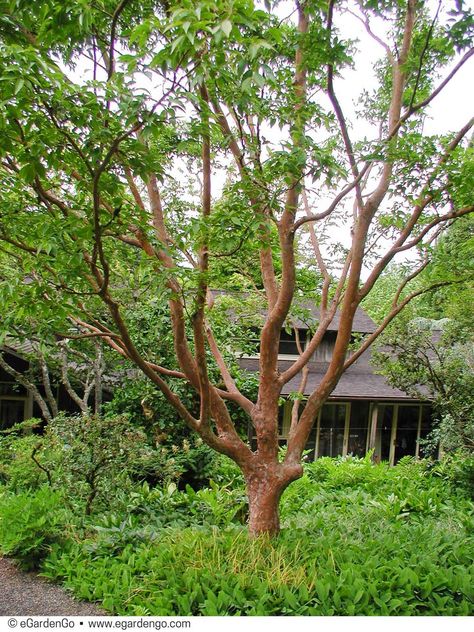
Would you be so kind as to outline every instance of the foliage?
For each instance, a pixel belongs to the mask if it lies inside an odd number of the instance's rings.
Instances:
[[[421,306],[425,311],[417,314],[437,319],[448,317],[455,322],[460,331],[463,330],[464,335],[472,335],[474,327],[472,316],[472,307],[474,292],[474,217],[467,216],[454,223],[445,234],[438,241],[434,249],[433,264],[427,270],[427,281],[433,283],[447,283],[438,288],[436,292],[428,294],[423,300]],[[471,157],[470,169],[474,172],[474,159]],[[458,280],[454,283],[445,282],[451,280]],[[470,152],[474,155],[474,150],[470,147]]]
[[[142,489],[139,502],[127,517],[105,518],[86,539],[66,547],[56,546],[43,566],[45,576],[62,581],[81,598],[96,600],[115,614],[190,615],[465,615],[473,614],[473,505],[452,479],[452,463],[417,462],[407,458],[394,468],[372,464],[369,459],[322,459],[306,466],[306,475],[285,492],[282,502],[284,527],[277,541],[263,536],[251,540],[229,511],[232,506],[232,494],[225,500],[230,490],[214,488],[205,492]],[[168,523],[153,522],[160,514],[159,505],[171,519]],[[210,518],[200,527],[199,512]]]
[[[47,423],[40,434],[30,434],[32,428],[39,423],[32,420],[14,426],[0,436],[0,473],[9,490],[35,489],[47,482],[54,490],[67,491],[64,502],[79,512],[89,512],[108,505],[113,499],[113,492],[117,487],[130,488],[133,478],[144,479],[148,473],[156,477],[177,476],[169,456],[156,451],[148,442],[145,434],[140,429],[131,427],[128,418],[120,416],[106,418],[92,415],[68,416],[62,414]]]
[[[179,491],[173,482],[162,488],[150,488],[146,482],[127,493],[121,491],[117,494],[115,506],[99,516],[93,517],[86,522],[87,530],[99,535],[91,545],[91,549],[99,555],[106,554],[113,555],[118,554],[128,545],[134,546],[138,543],[159,540],[164,529],[184,529],[191,526],[196,528],[200,527],[207,529],[214,527],[224,528],[231,524],[243,524],[246,516],[246,497],[242,488],[231,488],[227,486],[218,486],[214,483],[208,488],[195,491],[189,486],[183,491]]]
[[[377,324],[380,324],[389,310],[397,291],[407,272],[408,265],[392,265],[380,276],[371,292],[364,301],[362,307]],[[405,322],[418,315],[423,315],[419,313],[420,307],[419,302],[413,301],[407,306],[403,312],[397,319],[396,323]],[[410,285],[410,290],[422,288],[422,280],[419,278]]]
[[[72,492],[66,486],[54,493],[46,484],[33,491],[12,493],[5,487],[0,496],[0,551],[17,558],[27,569],[39,566],[46,577],[64,582],[78,597],[99,602],[114,614],[192,615],[469,615],[473,613],[473,532],[474,523],[472,459],[456,455],[438,463],[407,458],[391,469],[385,464],[374,465],[369,455],[364,458],[322,458],[305,466],[305,475],[286,491],[282,500],[283,531],[278,539],[249,538],[243,527],[246,504],[243,481],[236,478],[236,470],[231,461],[221,461],[221,478],[227,481],[196,492],[189,487],[180,492],[174,483],[152,489],[147,483],[131,488],[116,488],[114,507],[83,520],[64,509],[64,496]]]
[[[26,491],[15,494],[8,492],[0,492],[0,552],[4,555],[12,556],[19,560],[23,568],[28,569],[37,568],[43,559],[48,555],[50,548],[53,544],[62,543],[67,539],[65,528],[71,518],[64,506],[64,497],[62,493],[52,491],[49,486],[44,485],[33,491]]]
[[[216,463],[220,462],[221,455],[216,455],[200,438],[192,434],[160,392],[155,389],[148,380],[139,375],[132,378],[125,378],[115,390],[112,400],[105,405],[105,416],[114,418],[118,415],[127,415],[132,426],[142,427],[154,446],[154,451],[144,468],[143,473],[147,481],[153,484],[174,480],[183,488],[188,484],[195,488],[205,486],[216,474]],[[176,381],[175,390],[190,407],[196,406],[196,402],[189,388],[180,381]],[[243,435],[247,431],[247,420],[236,407],[235,420]]]
[[[51,445],[58,453],[58,458],[55,464],[54,481],[55,485],[71,490],[72,497],[83,502],[86,516],[97,506],[104,503],[109,504],[114,490],[118,486],[126,486],[135,470],[142,477],[140,469],[141,461],[146,461],[150,456],[151,448],[147,443],[145,434],[139,429],[131,427],[128,418],[121,416],[107,418],[87,415],[75,416],[60,415],[49,423],[46,433],[46,446]]]
[[[460,329],[455,324],[448,321],[435,321],[419,318],[409,322],[405,325],[394,329],[383,338],[383,346],[374,358],[390,383],[417,398],[431,401],[438,418],[438,424],[431,442],[436,445],[440,440],[443,448],[448,451],[463,449],[473,453],[474,447],[474,393],[472,387],[474,372],[474,337],[464,328]]]
[[[162,486],[192,490],[190,484],[197,489],[206,485],[213,479],[224,485],[242,483],[240,472],[227,457],[216,456],[197,438],[177,440],[177,444],[163,441],[162,437],[147,434],[126,417],[111,414],[103,418],[95,416],[59,416],[45,425],[41,420],[30,420],[16,425],[0,434],[0,481],[12,493],[36,489],[47,483],[55,490],[68,490],[65,502],[78,514],[111,510],[123,501],[128,506],[130,493],[134,494],[136,483],[156,487],[158,495]]]
[[[0,482],[7,485],[9,490],[13,492],[37,488],[48,481],[46,471],[50,464],[50,459],[46,460],[46,456],[43,452],[42,461],[45,469],[41,469],[33,459],[43,443],[43,438],[36,433],[42,422],[41,420],[31,419],[14,426],[0,434]],[[53,457],[52,451],[47,457]]]
[[[299,2],[281,18],[274,3],[245,0],[124,1],[0,0],[0,176],[2,183],[0,222],[2,341],[28,321],[50,336],[85,342],[100,339],[118,354],[126,371],[132,362],[160,393],[158,426],[175,426],[176,415],[213,450],[231,457],[244,472],[255,517],[264,493],[275,499],[302,472],[301,455],[319,410],[352,360],[347,356],[356,309],[394,257],[412,255],[386,317],[390,320],[417,294],[414,280],[433,259],[433,241],[449,226],[472,211],[472,152],[468,139],[473,119],[458,130],[429,135],[423,130],[430,103],[471,60],[472,12],[457,1],[446,11],[423,2],[361,2],[355,3]],[[306,367],[339,308],[337,347],[325,377],[304,401],[283,462],[278,461],[278,401],[282,388],[302,370],[297,360],[281,373],[278,358],[279,337],[294,313],[299,293],[309,289],[325,317],[314,316],[313,347],[301,357]],[[213,318],[213,287],[244,289],[260,307],[247,312],[260,340],[260,367],[257,389],[247,397],[247,379],[235,374],[232,316]],[[357,71],[358,45],[366,41],[374,72],[359,103],[358,113],[347,113],[337,95],[340,76]],[[243,430],[252,417],[258,449],[249,450]],[[363,21],[369,40],[353,40],[353,25]],[[277,508],[270,526],[251,520],[251,530],[278,529]],[[305,251],[312,252],[310,273],[303,272]],[[94,482],[85,482],[90,488],[88,508],[98,492]],[[380,37],[370,30],[374,20],[383,29]]]
[[[472,334],[473,327],[471,306],[474,294],[473,280],[474,276],[474,217],[467,216],[454,223],[431,249],[432,260],[429,266],[410,284],[409,289],[421,292],[433,285],[433,290],[421,294],[406,307],[402,315],[397,319],[397,323],[409,321],[417,317],[439,320],[445,318],[450,318],[460,330],[465,330],[467,335]],[[363,307],[377,323],[381,323],[389,309],[399,286],[411,268],[411,261],[404,264],[393,264],[380,276],[371,292],[363,302]],[[402,298],[409,293],[407,288],[402,294]]]
[[[434,470],[434,475],[438,476],[449,482],[454,488],[464,490],[474,500],[474,455],[467,456],[461,453],[452,453],[444,457],[442,461],[438,464]]]

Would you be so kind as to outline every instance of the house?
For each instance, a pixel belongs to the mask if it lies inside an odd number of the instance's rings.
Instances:
[[[31,343],[27,340],[21,342],[16,341],[5,344],[0,349],[4,363],[13,370],[13,374],[0,365],[0,432],[26,419],[35,418],[41,419],[43,415],[40,407],[34,397],[31,388],[27,388],[28,382],[34,384],[40,396],[47,402],[46,392],[43,380],[38,368],[31,363],[29,358],[34,357],[35,352]],[[52,395],[57,405],[58,410],[76,414],[81,410],[61,380],[58,367],[53,371],[47,369],[51,383]],[[103,386],[102,391],[102,398],[110,399],[110,390]],[[19,382],[15,377],[16,372],[27,378],[25,385]],[[84,395],[84,391],[79,388],[76,393],[80,398]],[[70,363],[69,366],[76,371],[79,365]]]
[[[393,465],[405,456],[423,456],[420,440],[425,439],[432,429],[430,405],[420,400],[415,400],[404,392],[390,386],[384,377],[376,373],[370,363],[371,353],[370,347],[345,372],[318,416],[307,443],[308,459],[314,459],[323,456],[333,457],[350,455],[363,456],[370,449],[374,449],[374,458],[378,461],[384,460]],[[339,316],[337,312],[321,343],[309,363],[309,374],[303,395],[309,395],[322,379],[330,361],[339,325]],[[298,356],[295,329],[298,329],[299,341],[303,347],[309,334],[308,326],[303,320],[295,319],[292,332],[282,331],[279,349],[279,368],[283,373]],[[286,401],[281,407],[279,421],[279,435],[281,446],[285,444],[289,432],[293,402],[290,394],[298,392],[301,375],[297,375],[283,387],[282,396]],[[353,332],[356,337],[367,335],[374,331],[376,325],[362,309],[358,308],[353,322]],[[258,355],[240,357],[240,367],[250,371],[258,371]],[[319,320],[319,310],[314,306],[309,308],[312,322]]]
[[[309,459],[327,456],[365,455],[368,450],[374,449],[374,458],[394,464],[407,455],[418,457],[423,454],[420,440],[424,439],[432,429],[430,405],[423,401],[414,399],[402,391],[391,387],[383,376],[376,373],[370,363],[371,353],[370,347],[342,376],[335,389],[322,409],[312,430],[307,446]],[[40,412],[31,395],[9,375],[0,369],[0,430],[17,422],[32,416],[41,417]],[[309,333],[309,327],[320,319],[317,307],[307,304],[300,316],[292,321],[294,329],[290,332],[282,330],[279,346],[279,367],[282,372],[298,357],[295,328],[298,332],[300,344],[304,346]],[[308,365],[309,373],[304,394],[309,395],[321,380],[329,364],[339,325],[339,316],[337,312],[320,345]],[[291,394],[297,392],[302,377],[298,374],[282,389],[282,397],[287,400],[281,407],[279,421],[279,436],[281,445],[285,444],[289,430],[293,403]],[[358,308],[353,323],[354,336],[364,336],[374,331],[376,325],[362,309]],[[28,362],[22,356],[21,349],[6,349],[9,363],[20,372],[28,370]],[[58,384],[55,392],[60,409],[72,411],[78,410],[62,386]],[[258,371],[258,355],[242,355],[239,361],[242,368],[251,371]],[[216,291],[214,297],[230,294]],[[235,312],[231,316],[233,320],[239,320]],[[258,341],[254,346],[258,354]]]
[[[12,375],[0,366],[0,431],[1,431],[25,420],[34,417],[41,418],[41,412],[38,406],[34,401],[32,393],[26,389],[26,387],[18,383]],[[5,362],[15,371],[22,374],[29,372],[30,363],[26,358],[33,350],[31,344],[27,341],[7,344],[0,346],[0,353]],[[32,277],[28,276],[23,280],[27,284],[32,282]]]

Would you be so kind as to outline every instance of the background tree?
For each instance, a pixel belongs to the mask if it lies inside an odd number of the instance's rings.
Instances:
[[[474,325],[472,317],[474,265],[474,231],[473,216],[466,216],[453,224],[434,246],[431,266],[416,279],[419,288],[428,287],[441,282],[445,283],[433,291],[420,295],[403,314],[403,318],[392,324],[383,334],[377,344],[379,350],[375,356],[376,363],[392,384],[420,399],[425,399],[433,403],[436,424],[431,443],[434,448],[440,443],[445,451],[461,450],[472,452],[474,445],[473,389],[474,369]],[[393,298],[391,291],[401,273],[396,269],[379,279],[376,295],[368,298],[366,306],[376,319],[380,308]]]
[[[47,421],[58,415],[57,387],[60,383],[81,412],[93,411],[98,414],[101,409],[103,391],[111,381],[107,375],[110,371],[100,340],[88,331],[67,320],[61,322],[54,319],[54,304],[50,304],[45,311],[43,303],[35,299],[36,276],[32,273],[23,275],[18,269],[18,258],[0,252],[0,273],[3,295],[8,297],[0,324],[0,367],[12,378],[23,385],[30,394]],[[27,372],[18,371],[9,359],[8,351],[18,352],[29,364]],[[29,305],[24,302],[27,297],[34,303]],[[20,288],[20,297],[16,294],[15,288]]]
[[[0,239],[3,251],[17,263],[17,284],[3,290],[2,302],[7,308],[13,300],[29,312],[36,310],[59,328],[68,320],[98,337],[141,369],[187,424],[212,448],[236,461],[245,476],[249,501],[251,533],[279,531],[278,502],[284,489],[302,474],[301,456],[317,414],[343,373],[420,290],[409,288],[414,278],[430,264],[432,244],[446,226],[472,211],[472,173],[465,145],[474,121],[445,136],[427,136],[422,127],[429,105],[471,58],[472,14],[458,1],[447,12],[413,0],[397,3],[297,2],[295,6],[269,2],[262,9],[248,0],[158,2],[129,0],[9,2],[1,1],[1,60],[2,90]],[[239,270],[240,253],[255,253],[249,304],[260,301],[260,371],[257,397],[249,399],[237,385],[212,328],[213,299],[209,288],[224,286],[222,259],[232,259]],[[310,247],[318,272],[320,320],[312,324],[312,338],[289,369],[278,371],[279,334],[290,318],[298,287],[298,236],[309,228]],[[331,362],[322,381],[293,420],[284,461],[278,459],[278,403],[282,386],[304,369],[338,309],[340,324]],[[348,16],[373,39],[381,53],[357,113],[369,123],[368,135],[357,137],[338,97],[339,77],[351,68],[355,43],[344,39],[340,29]],[[409,272],[401,281],[389,309],[375,332],[347,359],[354,313],[391,260],[406,253],[413,253]],[[169,308],[176,366],[164,366],[140,350],[140,334],[129,327],[133,306],[147,293]],[[229,413],[229,404],[240,406],[254,426],[257,448],[253,451],[240,436]],[[199,397],[199,415],[194,415],[171,386],[171,377],[187,381]],[[347,235],[329,245],[331,225]],[[221,375],[215,381],[209,362],[209,356]],[[35,283],[22,283],[27,274]]]
[[[461,334],[455,323],[446,319],[438,321],[422,318],[418,318],[396,328],[388,335],[384,336],[384,347],[374,357],[391,384],[403,390],[418,399],[429,401],[433,404],[436,424],[431,440],[432,446],[436,446],[440,443],[444,451],[462,450],[472,454],[474,450],[474,404],[472,387],[474,372],[474,340],[472,335],[466,336],[465,330]]]
[[[44,419],[48,421],[55,417],[59,412],[56,387],[61,384],[79,411],[85,413],[93,410],[96,414],[100,414],[103,398],[103,392],[111,383],[111,378],[105,374],[106,367],[102,346],[95,337],[89,345],[83,343],[79,346],[71,344],[75,337],[82,338],[84,334],[66,334],[71,337],[66,337],[49,340],[44,337],[39,338],[37,332],[26,334],[25,329],[16,332],[15,336],[10,335],[4,339],[4,349],[0,351],[0,367],[12,378],[24,387],[38,406]],[[29,363],[27,372],[20,371],[13,366],[8,356],[11,351],[18,353]]]

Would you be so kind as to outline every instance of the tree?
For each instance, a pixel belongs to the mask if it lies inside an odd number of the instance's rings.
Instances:
[[[427,289],[409,291],[412,280],[430,264],[431,245],[448,224],[473,211],[471,153],[466,141],[474,120],[455,132],[439,136],[425,135],[422,127],[430,105],[471,58],[472,14],[458,0],[447,14],[418,1],[348,3],[331,1],[265,2],[264,9],[247,0],[192,1],[102,0],[95,2],[2,0],[2,93],[0,238],[3,252],[16,263],[16,281],[3,288],[2,303],[16,307],[6,312],[5,330],[14,326],[20,310],[63,329],[66,321],[83,328],[139,367],[187,424],[211,447],[237,462],[247,483],[251,534],[279,532],[278,501],[287,485],[302,475],[301,456],[317,413],[342,375],[410,300]],[[245,286],[250,306],[259,302],[260,367],[258,395],[252,400],[239,389],[226,360],[225,346],[218,344],[211,324],[217,304],[209,288],[227,286],[228,270]],[[338,309],[341,323],[327,374],[293,419],[284,460],[279,462],[277,428],[279,394],[284,384],[303,371]],[[413,252],[413,261],[378,329],[347,359],[355,310],[394,257]],[[291,319],[309,252],[312,258],[321,319],[312,324],[312,338],[292,366],[281,374],[277,366],[280,331]],[[342,75],[351,71],[355,44],[339,31],[348,18],[369,36],[369,55],[379,46],[381,57],[356,111],[369,125],[366,135],[357,135],[338,95]],[[140,333],[129,330],[130,312],[145,295],[169,306],[176,362],[174,367],[159,363],[159,338],[154,349],[140,350]],[[239,437],[229,412],[229,404],[240,406],[254,426],[257,444],[255,452]],[[195,417],[169,385],[170,377],[185,380],[199,396],[200,414]],[[347,232],[346,241],[329,245],[331,225]]]
[[[474,323],[472,317],[472,306],[474,294],[474,215],[468,215],[453,224],[445,233],[436,245],[433,251],[432,264],[426,273],[426,284],[431,284],[446,280],[456,280],[456,283],[449,283],[440,287],[437,291],[423,297],[420,314],[436,319],[449,318],[455,322],[459,332],[458,339],[461,340],[462,335],[469,338],[474,332]]]
[[[437,423],[429,447],[437,447],[440,442],[444,451],[461,450],[472,452],[474,448],[474,428],[472,383],[474,375],[473,345],[474,335],[474,324],[472,317],[474,258],[473,215],[462,218],[451,226],[434,246],[431,264],[417,279],[418,288],[429,287],[442,281],[451,281],[432,292],[422,295],[403,313],[403,318],[392,324],[383,334],[377,344],[378,350],[374,357],[381,370],[392,384],[419,399],[425,399],[432,403]],[[368,307],[377,315],[380,304],[386,303],[391,293],[387,290],[394,287],[401,274],[396,269],[379,278],[376,302],[373,296],[368,296]]]
[[[434,445],[440,444],[444,451],[462,450],[472,454],[474,450],[474,396],[472,387],[474,372],[474,342],[473,335],[467,336],[465,330],[457,328],[455,322],[444,319],[439,321],[423,318],[418,318],[408,322],[405,326],[399,327],[384,337],[384,346],[375,356],[382,371],[387,376],[390,383],[419,399],[432,402],[437,421],[434,436]]]

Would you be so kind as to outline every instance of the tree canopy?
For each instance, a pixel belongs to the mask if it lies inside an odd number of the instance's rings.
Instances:
[[[430,105],[472,58],[473,16],[460,0],[445,8],[421,1],[377,2],[312,1],[254,3],[250,0],[198,1],[70,0],[1,0],[1,6],[0,249],[4,266],[2,277],[3,331],[11,333],[27,317],[65,334],[96,337],[141,369],[185,421],[207,444],[236,461],[246,477],[252,532],[278,531],[278,500],[285,487],[302,473],[300,459],[317,413],[343,373],[415,296],[452,282],[447,277],[415,288],[412,281],[431,265],[433,245],[446,228],[474,210],[472,149],[468,141],[474,120],[451,132],[433,136],[423,131]],[[213,287],[244,290],[236,302],[259,306],[260,368],[257,398],[250,399],[236,384],[228,358],[228,344],[214,335],[213,318],[219,302],[210,291]],[[278,400],[284,384],[304,370],[338,309],[341,322],[328,372],[293,420],[284,462],[278,461]],[[377,330],[361,341],[359,349],[347,358],[354,313],[392,260],[410,255]],[[293,364],[282,373],[278,366],[278,341],[302,292],[310,293],[319,306],[320,318],[311,324],[312,337]],[[152,348],[141,349],[139,332],[131,327],[135,306],[150,299],[168,306],[175,357],[173,367],[160,364],[160,337]],[[374,60],[373,74],[353,96],[359,102],[348,112],[340,95],[362,44]],[[240,438],[229,412],[228,403],[239,406],[250,418],[258,445],[254,451]],[[170,377],[185,380],[199,396],[200,414],[194,415],[168,382]],[[352,36],[358,30],[366,35],[359,41]]]

